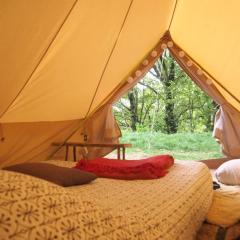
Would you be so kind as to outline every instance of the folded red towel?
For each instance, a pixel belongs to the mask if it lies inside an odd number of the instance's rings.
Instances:
[[[130,180],[133,179],[154,179],[165,176],[168,171],[166,170],[173,165],[174,161],[173,157],[169,155],[159,155],[151,157],[145,159],[137,160],[121,160],[102,158],[98,158],[90,160],[81,160],[77,162],[75,168],[93,173],[100,177],[122,179]]]

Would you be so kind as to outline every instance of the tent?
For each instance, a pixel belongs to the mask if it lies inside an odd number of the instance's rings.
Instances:
[[[200,0],[123,0],[119,1],[109,0],[43,0],[39,1],[23,0],[0,0],[0,149],[0,165],[4,166],[16,163],[63,157],[64,148],[52,146],[52,142],[83,141],[86,135],[89,142],[117,142],[121,133],[113,116],[111,106],[144,75],[162,53],[163,49],[168,48],[177,61],[199,86],[221,105],[216,117],[214,134],[221,144],[223,151],[227,156],[236,157],[240,155],[240,83],[240,50],[238,43],[240,39],[239,16],[240,2],[237,0]],[[88,152],[89,157],[105,155],[110,149],[94,149]]]

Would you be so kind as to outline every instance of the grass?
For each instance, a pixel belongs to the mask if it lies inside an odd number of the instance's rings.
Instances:
[[[181,133],[173,134],[169,135],[161,133],[139,132],[131,132],[123,131],[122,134],[121,142],[126,143],[132,143],[133,147],[127,149],[127,158],[138,158],[150,156],[160,154],[169,154],[173,155],[175,159],[184,160],[199,160],[204,159],[217,158],[222,157],[219,146],[211,135],[211,133]]]

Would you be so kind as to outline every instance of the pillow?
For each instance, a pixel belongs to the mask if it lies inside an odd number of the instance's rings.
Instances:
[[[240,185],[240,159],[233,159],[235,160],[228,161],[224,163],[215,171],[215,175],[218,181],[224,184],[229,185]]]
[[[3,168],[5,170],[12,171],[29,175],[40,178],[64,187],[79,185],[91,182],[92,180],[96,179],[96,175],[85,171],[81,171],[71,168],[62,167],[51,164],[45,163],[22,163],[24,164],[19,164]]]

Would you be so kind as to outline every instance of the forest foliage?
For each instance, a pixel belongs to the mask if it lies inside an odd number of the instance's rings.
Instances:
[[[214,101],[210,98],[200,89],[196,85],[180,67],[172,57],[168,51],[165,51],[162,56],[139,83],[117,102],[114,106],[114,114],[122,130],[142,131],[159,132],[170,134],[185,132],[194,132],[199,133],[212,131],[213,127],[214,117],[218,107]]]

